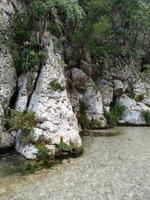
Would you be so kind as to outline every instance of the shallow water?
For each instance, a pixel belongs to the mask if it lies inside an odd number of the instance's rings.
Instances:
[[[1,180],[6,177],[11,176],[19,176],[23,174],[24,172],[24,168],[25,170],[26,166],[28,163],[25,159],[14,151],[10,152],[0,155],[0,180]]]
[[[35,175],[22,176],[18,176],[14,172],[13,179],[11,179],[12,175],[8,175],[9,179],[0,177],[3,182],[0,182],[0,200],[71,200],[69,199],[76,200],[150,200],[150,127],[120,127],[121,134],[110,137],[97,137],[87,136],[83,138],[84,149],[84,153],[82,156],[75,159],[69,159],[64,161],[62,165],[54,166],[52,169],[39,171]]]

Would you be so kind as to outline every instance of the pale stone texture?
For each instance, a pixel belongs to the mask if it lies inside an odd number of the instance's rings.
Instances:
[[[39,75],[35,90],[32,95],[30,100],[28,109],[35,113],[36,118],[37,122],[36,128],[34,130],[35,141],[42,139],[47,143],[52,145],[59,144],[62,136],[64,142],[68,144],[72,143],[76,149],[80,149],[82,146],[81,139],[79,135],[79,129],[77,121],[67,94],[66,85],[63,68],[61,65],[61,58],[59,54],[54,52],[54,46],[53,42],[49,33],[45,33],[42,39],[42,43],[45,47],[48,54],[48,58]],[[22,145],[20,145],[20,150],[18,145],[17,150],[22,153],[25,157],[32,158],[31,154],[30,156],[26,155],[22,150]],[[57,82],[63,89],[56,88],[52,85],[53,81]],[[33,160],[35,157],[35,153],[33,150]],[[28,146],[25,146],[25,148],[27,153]]]
[[[99,125],[97,128],[101,128],[106,126],[106,120],[104,116],[104,113],[102,99],[100,92],[95,90],[94,86],[96,87],[94,82],[91,79],[89,82],[86,90],[83,97],[83,101],[87,107],[87,109],[86,113],[88,118],[91,122],[94,121],[100,124]]]
[[[72,68],[71,71],[72,81],[73,79],[74,84],[77,89],[86,90],[87,87],[88,77],[81,69],[76,68]]]
[[[120,121],[121,124],[125,124],[138,125],[145,125],[146,123],[142,115],[143,110],[144,111],[149,111],[150,113],[150,108],[144,104],[140,102],[136,102],[136,101],[130,98],[126,95],[125,94],[123,95],[117,99],[117,103],[123,105],[125,108],[125,110],[121,120]]]
[[[19,90],[17,98],[15,107],[17,111],[23,112],[26,108],[27,110],[27,106],[29,98],[33,91],[37,74],[36,72],[29,72],[31,73],[27,73],[21,74],[19,78],[18,79],[18,88]]]
[[[13,65],[13,61],[12,57],[11,52],[8,46],[9,40],[7,35],[11,17],[14,12],[14,9],[11,2],[6,0],[2,0],[0,3],[0,139],[1,147],[4,148],[10,146],[14,143],[13,138],[12,138],[5,133],[3,133],[2,119],[5,117],[5,111],[9,105],[10,101],[11,98],[14,92],[16,85],[16,71],[14,66]],[[14,4],[16,3],[14,0]]]

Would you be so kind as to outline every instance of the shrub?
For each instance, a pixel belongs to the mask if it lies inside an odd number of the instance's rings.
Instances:
[[[81,114],[78,120],[78,122],[83,130],[88,129],[90,129],[90,122],[86,115],[87,114]]]
[[[85,104],[84,102],[80,102],[80,115],[78,119],[78,122],[83,130],[88,129],[90,129],[90,122],[88,118],[87,117],[86,112],[88,109],[88,108]]]
[[[42,143],[40,144],[36,144],[36,146],[38,150],[38,157],[37,155],[38,159],[39,160],[48,160],[50,157],[47,150],[45,146],[46,145]]]
[[[61,92],[65,90],[65,87],[60,84],[56,78],[55,81],[54,79],[51,83],[50,81],[50,85],[54,91],[60,91]]]
[[[134,99],[136,102],[140,102],[140,101],[144,100],[144,94],[139,94],[135,96]]]
[[[146,124],[150,125],[150,111],[143,111],[142,114],[143,118],[144,117]]]
[[[102,126],[101,122],[95,119],[92,119],[90,122],[90,129],[97,129],[101,128],[101,124]]]
[[[110,111],[105,113],[105,116],[107,120],[108,124],[114,126],[112,125],[116,125],[121,118],[125,109],[124,106],[120,105],[117,105],[113,106],[110,110]]]
[[[22,142],[27,143],[31,141],[32,139],[33,130],[35,126],[36,122],[35,120],[35,116],[33,112],[29,111],[20,112],[12,109],[8,109],[7,113],[7,117],[5,121],[5,125],[7,122],[8,130],[9,132],[14,130],[16,131],[21,130],[22,133],[21,138]]]
[[[68,144],[64,143],[62,136],[60,139],[60,143],[58,144],[56,144],[56,148],[58,149],[59,153],[70,152],[68,153],[73,153],[74,151],[74,146],[71,141],[70,144]]]
[[[69,0],[32,0],[27,2],[26,8],[22,13],[17,12],[14,14],[13,21],[11,29],[11,36],[16,44],[17,51],[13,56],[16,69],[20,73],[29,71],[32,69],[37,70],[41,62],[47,58],[47,55],[42,48],[40,44],[40,38],[37,39],[36,33],[40,32],[39,37],[44,32],[47,27],[49,28],[51,32],[58,32],[59,36],[63,32],[62,30],[65,24],[69,18],[73,20],[81,20],[83,15],[83,11],[78,2],[74,2]],[[62,23],[57,15],[59,15],[63,22]]]

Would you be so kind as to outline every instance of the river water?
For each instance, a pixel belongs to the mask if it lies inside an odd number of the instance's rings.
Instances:
[[[31,175],[21,175],[22,170],[20,170],[23,165],[19,158],[18,164],[13,161],[11,163],[11,158],[7,160],[3,159],[0,162],[0,200],[150,200],[150,127],[119,127],[121,133],[115,136],[109,137],[104,136],[102,137],[87,136],[83,138],[84,152],[82,156],[75,159],[67,159],[63,161],[63,164],[57,165],[49,169],[44,169]]]

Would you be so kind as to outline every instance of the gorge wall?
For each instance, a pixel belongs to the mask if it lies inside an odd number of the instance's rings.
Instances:
[[[140,125],[148,124],[142,114],[144,112],[150,112],[150,108],[149,89],[150,85],[147,78],[138,69],[137,64],[134,60],[121,57],[112,57],[108,56],[101,58],[102,63],[94,64],[89,56],[85,56],[80,60],[80,64],[64,69],[64,64],[62,52],[54,46],[56,38],[47,30],[43,33],[40,39],[40,44],[47,54],[46,61],[42,63],[38,69],[25,73],[17,74],[14,64],[12,54],[13,49],[9,48],[9,30],[13,13],[24,9],[25,5],[14,1],[1,0],[0,3],[0,88],[0,149],[5,149],[9,147],[15,146],[16,150],[28,159],[36,159],[39,151],[37,144],[41,144],[45,146],[49,154],[53,156],[60,153],[58,149],[61,142],[69,146],[64,151],[68,152],[73,149],[73,151],[78,152],[82,151],[82,142],[79,134],[84,125],[86,119],[91,129],[96,129],[108,127],[108,122],[105,113],[110,111],[112,105],[123,105],[125,109],[122,116],[118,122],[119,124]],[[4,119],[6,118],[8,106],[19,112],[29,111],[34,113],[36,122],[34,126],[32,138],[26,144],[22,140],[22,135],[24,134],[22,130],[12,130],[8,132],[4,124]],[[79,125],[80,120],[82,123]]]

